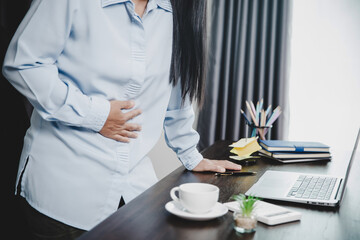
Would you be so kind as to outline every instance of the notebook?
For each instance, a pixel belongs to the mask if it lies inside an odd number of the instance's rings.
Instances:
[[[332,155],[328,152],[300,152],[302,153],[296,152],[297,153],[291,152],[270,152],[263,149],[262,148],[259,152],[264,155],[274,158],[284,159],[295,158],[293,159],[299,158],[297,159],[304,158],[330,158],[331,156]]]
[[[347,168],[346,175],[341,177],[337,176],[329,175],[309,174],[296,172],[279,171],[267,170],[260,178],[244,195],[251,195],[262,198],[302,203],[306,204],[330,206],[334,207],[340,205],[346,186],[347,181],[355,156],[360,137],[360,129],[359,129],[353,150]]]
[[[316,142],[293,141],[273,140],[260,140],[260,146],[270,152],[276,151],[277,152],[281,151],[292,152],[329,152],[330,148],[326,145],[322,143]]]
[[[264,157],[275,160],[282,163],[301,163],[306,162],[323,161],[329,161],[333,158],[330,156],[331,157],[319,158],[320,157],[312,158],[275,158],[267,155],[260,152],[259,151],[259,156]]]

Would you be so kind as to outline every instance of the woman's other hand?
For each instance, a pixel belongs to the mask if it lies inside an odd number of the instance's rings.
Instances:
[[[241,170],[241,165],[236,164],[226,160],[213,160],[205,159],[205,158],[191,171],[200,172],[204,171],[219,172],[224,172],[227,170],[225,169],[234,170]]]

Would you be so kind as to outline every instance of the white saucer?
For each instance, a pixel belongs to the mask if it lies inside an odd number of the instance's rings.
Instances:
[[[228,208],[222,204],[218,202],[216,204],[214,208],[209,212],[202,214],[194,214],[182,209],[182,208],[178,203],[174,201],[169,201],[165,206],[166,210],[171,213],[179,217],[186,219],[198,221],[204,221],[216,218],[224,215],[228,212]]]

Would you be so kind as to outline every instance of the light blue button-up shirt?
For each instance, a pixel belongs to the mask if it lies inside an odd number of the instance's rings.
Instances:
[[[189,101],[181,106],[181,94],[179,86],[173,87],[169,82],[169,75],[172,47],[172,10],[169,0],[149,0],[146,10],[141,19],[134,11],[134,4],[129,0],[34,0],[31,7],[14,36],[4,61],[3,73],[16,89],[26,96],[35,108],[31,120],[31,125],[26,134],[19,168],[18,181],[22,173],[21,190],[20,194],[37,210],[55,219],[78,228],[88,230],[117,210],[121,195],[127,203],[157,181],[151,162],[147,155],[157,142],[163,128],[165,133],[167,144],[176,152],[178,157],[187,169],[193,169],[203,158],[196,148],[199,138],[198,134],[192,129],[194,114]],[[106,120],[110,109],[109,100],[133,100],[143,113],[130,121],[143,125],[137,139],[132,139],[130,143],[122,143],[102,136],[99,132]]]

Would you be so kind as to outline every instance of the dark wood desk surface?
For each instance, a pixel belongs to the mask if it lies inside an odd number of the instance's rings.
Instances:
[[[340,208],[333,208],[317,206],[310,206],[294,203],[289,203],[277,201],[268,201],[301,212],[303,217],[300,221],[274,226],[269,226],[259,223],[255,233],[239,235],[232,229],[232,213],[228,212],[225,216],[212,220],[201,222],[184,220],[167,212],[164,206],[171,199],[169,194],[171,187],[190,182],[204,182],[216,185],[220,188],[219,202],[228,202],[234,193],[245,193],[267,169],[278,170],[299,171],[313,173],[328,173],[344,175],[351,152],[341,155],[334,153],[333,161],[329,162],[284,164],[268,159],[257,160],[257,164],[250,166],[243,166],[243,170],[258,171],[256,176],[229,176],[215,177],[213,173],[195,173],[185,170],[184,167],[180,167],[112,215],[80,238],[81,240],[100,239],[133,239],[137,240],[144,239],[204,239],[208,240],[215,239],[313,239],[360,239],[360,175],[360,154],[357,154],[349,179],[343,202]],[[204,157],[215,159],[228,159],[229,153],[229,141],[219,141],[203,152]]]

